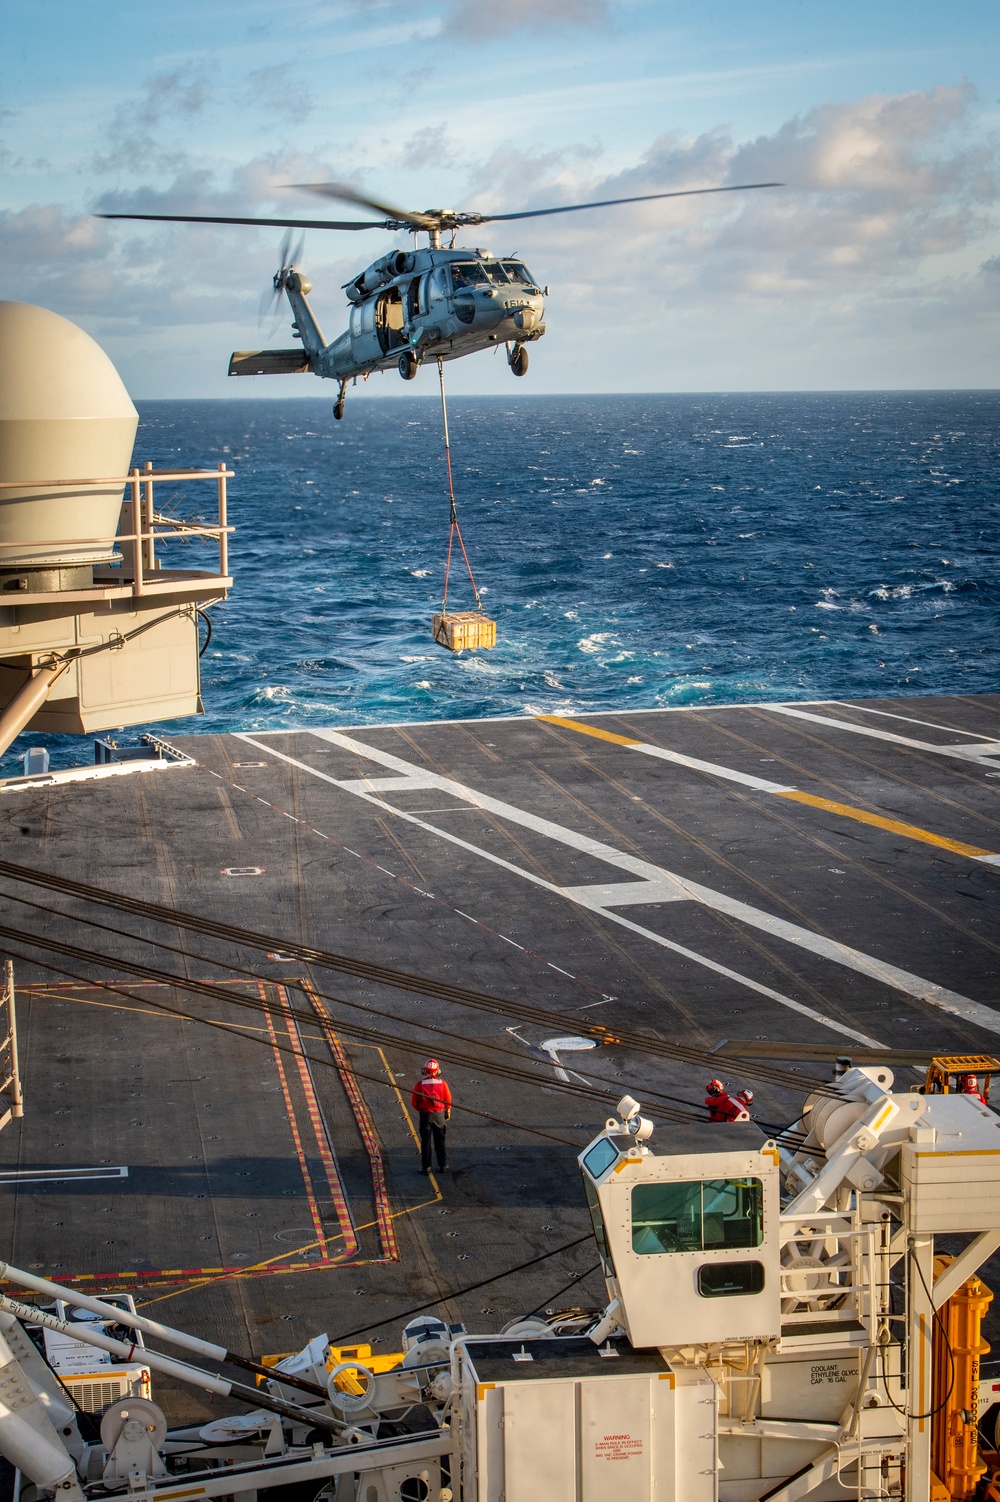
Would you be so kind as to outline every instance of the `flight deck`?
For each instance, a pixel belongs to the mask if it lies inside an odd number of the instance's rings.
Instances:
[[[833,1059],[903,1049],[902,1089],[933,1054],[991,1054],[1000,1049],[1000,696],[778,704],[179,737],[174,744],[193,762],[125,775],[0,787],[0,954],[14,957],[25,1115],[0,1134],[5,1260],[92,1292],[130,1291],[141,1311],[253,1356],[291,1352],[316,1333],[396,1351],[402,1318],[423,1305],[482,1333],[534,1309],[604,1302],[576,1156],[628,1091],[667,1134],[671,1123],[699,1116],[709,1075],[754,1088],[753,1115],[768,1133],[793,1119],[810,1080],[829,1079]],[[422,1175],[409,1089],[429,1054],[439,1057],[455,1097],[446,1171]],[[180,1390],[169,1399],[181,1420],[200,1411]]]

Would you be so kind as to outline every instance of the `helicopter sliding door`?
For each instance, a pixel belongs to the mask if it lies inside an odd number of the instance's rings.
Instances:
[[[382,350],[376,328],[376,298],[369,298],[362,303],[354,305],[351,310],[350,321],[351,351],[353,359],[358,366],[373,365],[382,357]]]
[[[375,321],[380,349],[382,354],[389,354],[406,346],[406,340],[403,334],[404,314],[404,307],[398,287],[391,287],[379,295],[376,305]]]

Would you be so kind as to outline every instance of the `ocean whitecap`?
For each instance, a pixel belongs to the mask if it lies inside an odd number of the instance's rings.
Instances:
[[[577,641],[577,647],[579,651],[590,654],[598,653],[606,644],[618,645],[613,640],[611,633],[604,632],[600,633],[594,633]]]

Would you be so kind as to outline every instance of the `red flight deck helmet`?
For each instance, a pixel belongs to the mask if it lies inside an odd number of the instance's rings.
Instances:
[[[978,1077],[974,1074],[969,1074],[964,1077],[963,1088],[963,1093],[979,1093],[979,1088]]]
[[[725,1090],[724,1083],[715,1077],[706,1084],[706,1091],[709,1096],[717,1096],[723,1094]]]
[[[744,1088],[737,1092],[736,1098],[748,1106],[754,1101],[754,1094],[752,1090],[748,1088]]]
[[[436,1075],[440,1074],[440,1064],[436,1058],[429,1058],[423,1067],[423,1073],[430,1075]]]

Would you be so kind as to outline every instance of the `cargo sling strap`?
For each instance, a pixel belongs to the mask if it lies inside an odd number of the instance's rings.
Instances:
[[[445,390],[443,361],[439,356],[437,360],[441,396],[444,442],[450,506],[450,522],[441,613],[446,616],[450,573],[454,542],[457,538],[470,580],[478,611],[482,613],[483,607],[459,525],[455,502]]]

